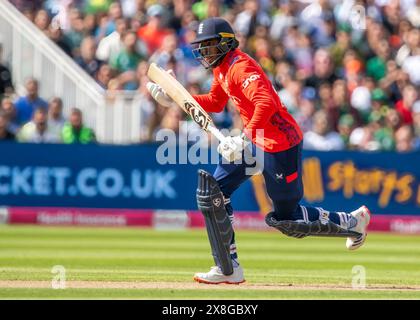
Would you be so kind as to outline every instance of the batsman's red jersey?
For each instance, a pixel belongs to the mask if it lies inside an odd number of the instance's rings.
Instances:
[[[198,103],[208,112],[221,112],[227,103],[229,98],[233,101],[239,111],[241,117],[244,125],[244,132],[254,143],[265,151],[270,152],[277,152],[289,149],[294,146],[300,143],[302,139],[302,133],[299,127],[280,100],[278,95],[267,76],[257,62],[239,49],[236,49],[228,53],[221,65],[213,69],[214,78],[210,92],[207,94],[194,96]]]

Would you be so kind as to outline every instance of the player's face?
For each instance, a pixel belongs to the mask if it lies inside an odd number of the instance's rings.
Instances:
[[[218,58],[219,50],[217,47],[218,41],[218,39],[214,39],[210,40],[201,42],[199,46],[200,52],[206,62],[210,65],[211,65],[213,61],[217,58]]]

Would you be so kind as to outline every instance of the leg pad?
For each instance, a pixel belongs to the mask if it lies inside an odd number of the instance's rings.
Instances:
[[[225,208],[223,195],[217,182],[213,176],[204,170],[199,170],[198,175],[198,186],[196,195],[198,208],[202,213],[204,217],[208,236],[215,262],[221,269],[223,274],[230,275],[233,273],[233,267],[230,255],[230,246],[233,236],[233,229],[228,215]]]
[[[324,221],[319,220],[311,222],[304,222],[289,220],[278,220],[274,217],[273,212],[266,215],[265,221],[268,225],[277,229],[284,234],[288,236],[298,238],[302,238],[308,236],[342,237],[358,237],[362,235],[356,232],[347,230],[332,222],[328,220]]]

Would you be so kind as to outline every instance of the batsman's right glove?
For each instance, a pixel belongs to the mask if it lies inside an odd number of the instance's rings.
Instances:
[[[173,101],[159,85],[155,83],[149,81],[146,85],[147,88],[153,98],[161,105],[165,107],[170,107]]]

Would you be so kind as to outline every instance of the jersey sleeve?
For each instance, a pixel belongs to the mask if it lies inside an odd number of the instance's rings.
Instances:
[[[245,61],[234,65],[230,76],[236,87],[240,89],[245,97],[248,99],[255,108],[252,117],[244,129],[245,133],[250,134],[254,137],[255,135],[255,130],[260,129],[264,129],[272,115],[276,112],[277,103],[273,96],[272,84],[267,78],[261,69]]]
[[[219,83],[216,79],[214,79],[210,90],[208,94],[198,95],[193,95],[193,98],[202,106],[205,111],[210,112],[217,112],[215,113],[221,112],[227,103],[229,97],[225,92]]]

